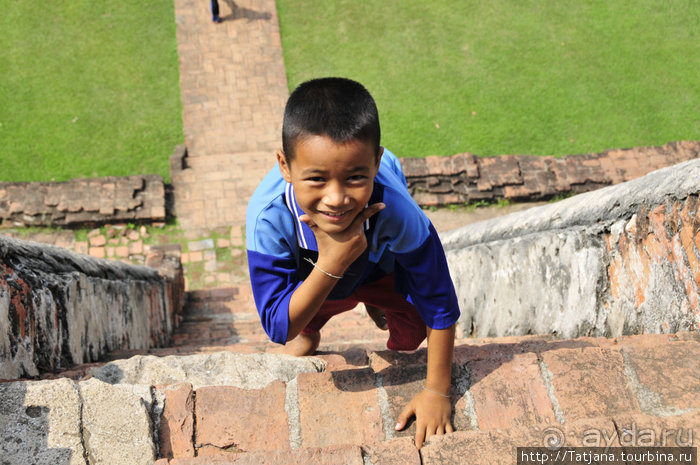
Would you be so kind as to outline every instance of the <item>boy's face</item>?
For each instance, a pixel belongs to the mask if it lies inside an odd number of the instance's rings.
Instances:
[[[293,160],[289,164],[282,151],[276,152],[280,168],[285,180],[293,185],[298,204],[317,226],[321,230],[328,233],[337,233],[345,230],[365,207],[373,191],[373,183],[379,167],[381,156],[375,157],[374,148],[371,143],[357,140],[340,144],[326,136],[310,136],[297,143]]]

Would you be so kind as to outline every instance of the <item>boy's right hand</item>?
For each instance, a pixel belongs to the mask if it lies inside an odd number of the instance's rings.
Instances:
[[[341,276],[345,271],[365,250],[367,246],[367,241],[364,232],[364,222],[372,216],[385,208],[385,204],[380,202],[368,206],[359,214],[345,230],[335,233],[328,233],[317,226],[308,215],[302,215],[299,219],[307,224],[315,235],[319,253],[317,263],[320,268],[330,273]]]

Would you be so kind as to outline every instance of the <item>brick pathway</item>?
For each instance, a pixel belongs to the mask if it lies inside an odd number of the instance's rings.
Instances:
[[[288,92],[275,4],[274,0],[237,0],[233,12],[225,0],[220,3],[223,23],[212,24],[208,2],[200,0],[175,0],[175,7],[185,139],[187,155],[173,174],[176,213],[185,229],[211,229],[243,224],[247,200],[264,173],[274,164],[273,155],[279,143],[282,115]]]

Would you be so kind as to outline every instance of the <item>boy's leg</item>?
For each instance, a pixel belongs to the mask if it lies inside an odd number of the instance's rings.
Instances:
[[[301,356],[312,355],[317,349],[320,343],[321,336],[319,331],[307,333],[303,331],[301,333],[286,345],[283,352],[288,355]]]
[[[284,353],[297,356],[312,355],[317,349],[321,340],[320,330],[328,321],[333,316],[352,309],[359,303],[352,296],[342,300],[328,300],[324,302],[316,315],[301,333],[286,345]]]
[[[391,350],[411,351],[419,347],[426,337],[426,325],[420,316],[416,308],[401,295],[394,290],[394,275],[391,274],[375,282],[361,286],[355,293],[359,301],[363,302],[367,306],[374,306],[384,311],[386,320],[390,335],[386,346]]]

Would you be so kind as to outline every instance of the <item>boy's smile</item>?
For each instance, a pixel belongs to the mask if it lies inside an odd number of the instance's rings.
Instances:
[[[296,145],[292,161],[288,162],[282,151],[278,151],[277,156],[281,172],[285,180],[293,185],[297,202],[304,211],[321,230],[328,233],[336,233],[346,230],[355,218],[367,205],[373,190],[375,177],[378,171],[381,155],[376,157],[372,143],[356,140],[345,143],[338,143],[327,136],[313,135],[302,139]]]

